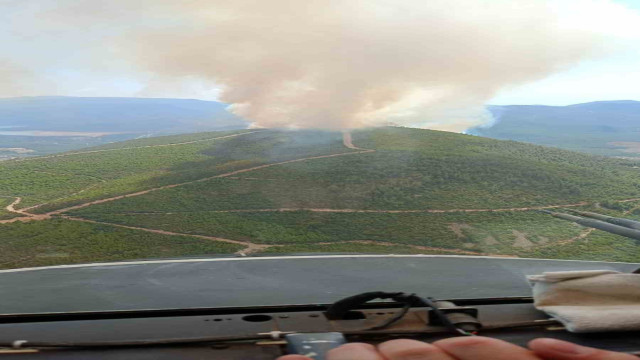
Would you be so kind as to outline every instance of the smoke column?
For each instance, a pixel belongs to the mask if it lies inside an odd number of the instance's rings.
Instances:
[[[335,129],[394,124],[459,131],[489,121],[483,105],[500,89],[538,79],[574,64],[592,53],[598,42],[593,34],[563,29],[549,2],[544,1],[360,0],[283,0],[261,1],[235,0],[231,1],[190,1],[188,5],[167,7],[174,14],[179,14],[180,24],[167,29],[154,29],[137,33],[128,50],[136,53],[136,63],[162,77],[192,77],[209,79],[222,87],[221,101],[231,104],[231,110],[263,127],[318,128]]]
[[[64,33],[85,34],[84,29],[117,29],[102,38],[82,43],[97,53],[91,57],[98,62],[115,58],[142,73],[149,74],[148,87],[140,93],[147,96],[182,81],[204,82],[220,90],[220,100],[229,104],[231,111],[253,122],[257,127],[344,129],[391,124],[457,131],[491,121],[484,104],[501,90],[539,79],[567,68],[602,51],[602,37],[579,27],[566,26],[556,4],[564,0],[296,0],[189,0],[112,0],[104,3],[91,0],[41,1],[51,4],[39,18],[57,26],[77,26]],[[603,0],[573,0],[576,18],[591,3]]]

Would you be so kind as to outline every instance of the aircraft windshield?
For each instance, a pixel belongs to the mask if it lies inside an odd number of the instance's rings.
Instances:
[[[204,1],[120,0],[107,1],[36,0],[32,1],[0,1],[0,243],[0,269],[141,260],[324,254],[412,254],[640,262],[640,132],[639,71],[640,10],[635,1],[459,0]]]

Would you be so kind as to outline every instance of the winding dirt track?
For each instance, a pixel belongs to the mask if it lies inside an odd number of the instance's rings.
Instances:
[[[564,245],[572,243],[576,241],[584,239],[588,237],[592,232],[596,230],[595,228],[586,228],[578,235],[570,239],[558,241],[553,245]]]
[[[261,251],[268,248],[286,246],[284,245],[274,245],[260,244],[217,237],[175,232],[141,227],[124,225],[105,222],[96,221],[78,217],[62,216],[62,218],[69,220],[112,226],[122,228],[142,231],[165,235],[184,236],[208,240],[216,241],[246,246],[246,247],[235,254],[246,255]],[[340,243],[351,243],[386,246],[395,246],[406,247],[420,250],[446,252],[450,253],[466,255],[489,255],[483,253],[454,249],[442,248],[405,244],[399,244],[387,242],[381,242],[369,240],[348,240]],[[336,243],[326,242],[314,243],[312,245],[333,245]]]
[[[25,214],[24,210],[19,209],[15,209],[15,206],[19,204],[22,200],[22,198],[20,197],[16,197],[16,199],[10,204],[5,207],[6,210],[10,212],[27,215],[31,215],[26,213]]]
[[[239,174],[280,165],[305,161],[324,158],[328,158],[351,155],[374,151],[376,150],[367,150],[365,151],[361,151],[317,156],[291,160],[257,166],[249,168],[234,171],[222,174],[200,179],[181,183],[162,186],[141,191],[113,197],[93,201],[65,208],[49,212],[43,215],[58,215],[70,211],[87,207],[89,206],[117,200],[132,197],[143,195],[155,191],[173,188],[196,183],[203,182],[218,178],[224,178],[233,176]]]
[[[167,185],[122,195],[106,198],[52,211],[44,214],[33,214],[26,211],[42,205],[42,204],[23,209],[14,208],[23,200],[18,196],[15,201],[6,207],[7,211],[19,214],[23,216],[5,220],[0,220],[0,224],[10,223],[20,221],[24,222],[50,219],[53,215],[58,215],[67,220],[106,225],[167,235],[186,236],[241,245],[247,247],[237,253],[245,255],[249,253],[260,251],[270,247],[275,247],[283,245],[265,245],[242,241],[209,236],[173,232],[162,230],[124,225],[97,221],[64,215],[66,212],[116,200],[143,195],[152,192],[220,178],[240,179],[236,175],[275,166],[311,160],[375,152],[377,150],[359,148],[352,143],[351,133],[344,131],[343,136],[343,143],[345,147],[357,151],[308,157],[261,165],[182,183]],[[464,212],[468,213],[483,212],[501,212],[524,211],[583,206],[589,204],[588,201],[570,204],[496,209],[432,209],[410,210],[373,210],[351,209],[303,208],[249,209],[210,211],[222,213],[245,212],[284,212],[299,211],[347,213],[447,213]],[[256,132],[256,131],[244,133],[180,143],[154,145],[126,148],[98,150],[47,156],[35,158],[20,159],[19,161],[60,157],[81,154],[134,149],[181,145],[239,136]],[[489,255],[457,249],[451,249],[363,240],[344,241],[350,243],[371,244],[387,246],[404,246],[421,250],[437,251],[471,255]],[[565,241],[570,242],[587,237],[593,229],[588,229],[576,237]],[[127,214],[174,214],[169,212],[164,212],[132,213]],[[640,200],[639,198],[621,200],[617,202],[628,202]],[[318,243],[318,245],[328,245],[333,243]]]
[[[98,180],[98,182],[91,185],[85,188],[75,192],[59,198],[57,198],[46,203],[43,203],[24,208],[21,209],[25,215],[28,215],[28,211],[34,209],[35,209],[48,204],[54,202],[62,200],[78,195],[95,187],[96,187],[102,183],[106,183],[107,181],[103,179],[95,177],[92,177]]]
[[[77,217],[63,216],[61,217],[68,220],[105,225],[128,229],[137,230],[159,234],[166,235],[185,236],[199,238],[201,239],[228,243],[245,246],[245,248],[235,253],[244,255],[262,250],[271,247],[278,245],[264,245],[241,241],[217,237],[173,232],[162,230],[147,228],[117,224],[97,221]]]
[[[150,232],[167,235],[172,235],[189,236],[209,240],[231,243],[245,246],[246,248],[237,253],[245,254],[262,250],[269,247],[278,246],[276,245],[263,245],[240,241],[208,236],[178,233],[155,229],[143,228],[90,220],[76,217],[65,216],[64,213],[69,211],[86,207],[93,205],[146,194],[155,191],[177,187],[218,178],[234,177],[236,175],[252,171],[266,168],[274,166],[311,160],[374,152],[375,150],[357,148],[351,143],[350,134],[346,133],[343,136],[343,141],[346,147],[359,150],[350,152],[309,157],[256,166],[196,180],[192,181],[158,187],[118,196],[93,201],[53,211],[43,214],[35,214],[29,213],[24,209],[16,209],[15,207],[23,200],[19,197],[11,204],[6,207],[7,211],[23,215],[25,216],[0,221],[0,225],[20,221],[24,222],[50,219],[54,215],[59,215],[68,220],[108,225],[118,227]],[[252,132],[245,133],[183,143],[169,144],[164,146],[172,146],[232,137],[252,133]],[[91,151],[82,153],[90,153],[117,150],[124,150],[128,148],[121,149],[112,149]],[[58,156],[67,156],[79,153],[73,153],[71,154],[63,154]],[[144,146],[144,148],[161,146],[162,145]]]
[[[4,224],[16,222],[20,221],[25,222],[37,220],[45,220],[51,217],[43,213],[42,215],[38,214],[33,214],[29,213],[24,209],[17,209],[14,207],[22,201],[22,197],[16,197],[12,203],[5,207],[6,211],[22,215],[21,217],[17,217],[6,220],[0,220],[0,224]]]
[[[311,208],[282,208],[260,209],[215,210],[207,211],[213,213],[239,213],[262,212],[287,212],[304,211],[315,212],[338,213],[387,213],[391,214],[414,213],[456,213],[461,212],[466,213],[489,212],[506,212],[525,211],[584,206],[589,204],[587,201],[578,203],[530,207],[510,208],[486,209],[428,209],[406,210],[396,210],[352,209]],[[177,214],[181,212],[133,212],[129,213],[121,213],[122,215],[129,214],[135,215],[140,214]]]

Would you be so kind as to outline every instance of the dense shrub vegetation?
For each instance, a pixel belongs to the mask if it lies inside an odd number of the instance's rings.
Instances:
[[[584,228],[535,211],[512,211],[507,209],[588,202],[584,208],[618,216],[636,216],[638,202],[619,202],[623,199],[640,198],[640,171],[636,162],[594,156],[509,141],[501,141],[445,132],[400,128],[355,131],[352,136],[356,146],[377,151],[361,153],[343,146],[340,132],[262,130],[225,139],[209,140],[231,132],[185,135],[135,140],[88,149],[105,151],[22,161],[0,162],[0,196],[2,209],[17,196],[23,197],[22,207],[45,203],[31,211],[41,213],[95,200],[173,184],[182,185],[78,209],[67,214],[109,223],[171,231],[184,234],[185,238],[76,222],[62,219],[0,225],[7,256],[26,260],[9,266],[232,252],[241,247],[206,242],[188,235],[207,235],[274,246],[264,252],[348,252],[481,254],[630,261],[640,261],[640,249],[633,241],[596,231],[586,235]],[[222,179],[214,176],[261,165],[330,154],[347,154],[269,166]],[[42,257],[27,254],[28,246],[36,247],[52,245],[56,256]],[[501,211],[471,212],[423,212],[427,210],[496,209]],[[387,211],[383,212],[347,212],[351,210]],[[0,218],[13,216],[0,211]]]
[[[564,240],[577,236],[581,230],[579,226],[536,212],[466,213],[433,214],[429,213],[390,214],[386,213],[329,213],[302,211],[286,212],[265,212],[231,213],[201,212],[161,214],[125,214],[91,213],[87,211],[77,211],[78,215],[97,220],[121,224],[154,227],[175,232],[217,236],[267,244],[294,244],[337,243],[356,240],[434,247],[446,249],[462,249],[483,253],[525,255],[532,249],[549,245],[552,240]]]
[[[191,238],[192,237],[162,235],[104,225],[91,224],[66,220],[57,219],[45,221],[0,225],[0,267],[5,268],[91,262],[98,261],[111,261],[133,259],[210,255],[231,253],[241,249],[237,245]]]

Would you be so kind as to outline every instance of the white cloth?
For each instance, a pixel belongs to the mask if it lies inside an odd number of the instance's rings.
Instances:
[[[568,331],[579,333],[587,332],[640,330],[640,275],[606,270],[592,270],[584,271],[546,272],[542,275],[528,276],[533,286],[533,292],[534,304],[536,308],[545,312],[565,325]]]

